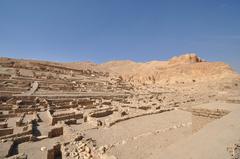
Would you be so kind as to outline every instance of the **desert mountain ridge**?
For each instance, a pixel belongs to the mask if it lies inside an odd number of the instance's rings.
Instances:
[[[130,60],[112,61],[97,65],[94,65],[94,68],[100,70],[109,72],[111,74],[118,75],[125,80],[134,83],[144,83],[149,84],[156,83],[188,82],[200,80],[200,81],[209,80],[214,80],[224,78],[234,78],[239,76],[230,66],[222,62],[208,62],[202,59],[194,53],[184,54],[185,55],[176,56],[167,61],[159,61],[139,62],[135,62]],[[72,63],[66,65],[76,68],[80,66],[85,65],[85,63]]]
[[[225,78],[229,79],[234,78],[239,78],[239,75],[228,65],[222,62],[208,62],[202,59],[194,53],[190,53],[182,55],[173,57],[167,61],[158,61],[140,62],[136,62],[129,60],[113,61],[105,62],[107,63],[98,64],[91,62],[72,62],[62,63],[45,61],[27,60],[20,60],[8,58],[1,58],[0,61],[2,63],[11,62],[17,65],[30,65],[36,63],[60,67],[65,67],[71,69],[82,70],[86,70],[96,72],[102,72],[107,73],[111,76],[119,76],[124,80],[130,82],[134,84],[139,83],[143,84],[168,83],[185,82],[200,81],[217,80]]]

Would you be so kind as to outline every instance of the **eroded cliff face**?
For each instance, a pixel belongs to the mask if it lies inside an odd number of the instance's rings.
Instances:
[[[101,67],[105,68],[109,68],[112,72],[119,75],[125,80],[130,82],[134,84],[154,84],[171,83],[175,83],[202,82],[215,81],[213,80],[219,81],[223,79],[239,78],[237,74],[232,69],[230,66],[222,62],[208,62],[202,59],[195,54],[187,54],[180,56],[171,58],[169,61],[153,61],[145,63],[137,63],[130,61],[114,61],[103,64]]]

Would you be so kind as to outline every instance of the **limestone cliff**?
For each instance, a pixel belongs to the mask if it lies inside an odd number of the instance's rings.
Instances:
[[[239,78],[238,74],[234,72],[230,66],[222,62],[208,62],[202,59],[195,54],[187,54],[180,56],[171,58],[169,61],[153,61],[145,63],[138,63],[131,61],[114,61],[106,63],[101,65],[102,68],[109,68],[111,71],[120,76],[124,79],[135,84],[138,83],[146,84],[159,83],[180,83],[204,81],[215,80],[220,80],[226,78]]]

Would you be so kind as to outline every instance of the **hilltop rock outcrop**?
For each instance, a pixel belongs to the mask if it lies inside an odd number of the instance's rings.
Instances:
[[[180,56],[176,56],[172,58],[169,60],[169,64],[177,64],[188,63],[192,63],[203,62],[203,60],[194,53],[189,53],[191,54],[187,54]]]
[[[224,78],[230,78],[228,79],[234,78],[238,76],[232,69],[230,66],[222,62],[207,62],[199,57],[195,54],[191,53],[192,54],[187,54],[172,58],[168,61],[152,61],[144,63],[138,63],[131,61],[114,61],[102,64],[101,65],[102,68],[110,69],[110,71],[121,76],[125,80],[130,82],[134,84],[145,84],[180,83],[186,83],[194,81],[209,81],[220,80]]]

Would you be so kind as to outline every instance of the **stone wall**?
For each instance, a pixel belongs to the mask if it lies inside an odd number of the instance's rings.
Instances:
[[[25,135],[23,136],[22,136],[14,138],[14,143],[16,144],[20,144],[26,142],[31,141],[32,135]]]
[[[59,157],[60,159],[61,153],[61,145],[59,144],[55,144],[52,149],[48,149],[47,152],[47,159],[54,159]]]
[[[19,109],[16,109],[15,108],[14,113],[21,113],[34,112],[39,112],[40,110],[40,108],[17,108]]]
[[[174,110],[174,108],[165,108],[163,109],[158,110],[154,111],[151,111],[144,113],[131,115],[131,116],[128,115],[120,118],[108,120],[105,120],[105,126],[109,127],[117,123],[127,120],[134,118],[143,116],[156,114],[165,112]]]
[[[16,114],[2,114],[1,116],[0,114],[0,118],[3,119],[15,117],[18,115]]]
[[[21,132],[19,133],[7,135],[0,137],[0,141],[2,139],[14,138],[23,136],[27,135],[31,135],[32,133],[32,128],[33,130],[32,126],[33,128],[32,124],[29,124],[26,131]]]
[[[62,126],[60,127],[55,127],[51,129],[48,133],[48,137],[51,138],[56,137],[62,135],[63,135],[63,127]]]
[[[8,126],[8,123],[5,121],[1,122],[0,123],[0,129],[5,128],[9,127]]]
[[[102,111],[98,111],[90,114],[91,117],[98,118],[107,116],[113,114],[113,111],[111,110],[104,110]]]
[[[3,105],[1,104],[0,110],[11,110],[12,109],[12,105]]]
[[[5,136],[6,135],[13,134],[13,128],[2,128],[4,129],[0,129],[0,136]]]
[[[59,121],[61,121],[70,119],[74,118],[72,119],[79,119],[83,118],[83,113],[74,113],[76,114],[67,115],[56,117],[52,117],[52,118],[51,122],[52,120],[51,124],[54,125]]]
[[[200,108],[194,108],[193,110],[192,108],[192,113],[193,115],[207,117],[217,119],[221,118],[223,116],[228,114],[230,112],[225,110],[220,109],[216,109],[212,110]]]
[[[237,99],[231,98],[233,99],[227,99],[228,104],[229,103],[233,103],[240,104],[240,99],[235,98]]]

